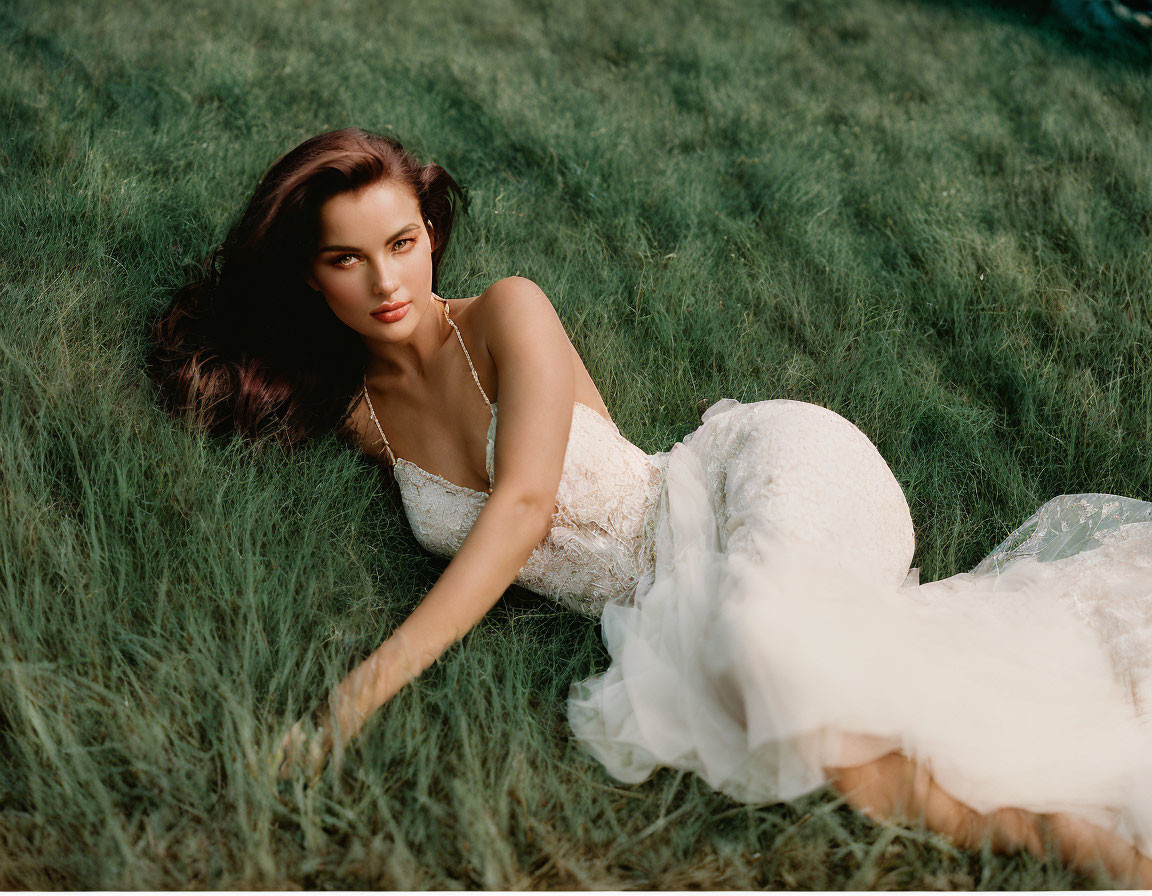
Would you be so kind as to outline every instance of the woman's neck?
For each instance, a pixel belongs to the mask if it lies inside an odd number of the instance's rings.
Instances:
[[[451,337],[453,331],[443,312],[445,302],[433,293],[431,300],[410,336],[402,342],[388,342],[364,340],[370,355],[366,369],[366,377],[370,379],[377,376],[408,381],[422,379],[433,365],[434,361],[445,341]]]

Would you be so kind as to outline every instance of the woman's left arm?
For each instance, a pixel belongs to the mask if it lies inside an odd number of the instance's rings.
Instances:
[[[499,379],[499,421],[496,436],[492,493],[456,555],[417,607],[386,641],[330,693],[328,705],[336,723],[322,722],[319,742],[312,745],[309,761],[315,770],[332,743],[346,742],[358,732],[369,716],[464,635],[495,605],[551,526],[573,410],[574,386],[569,340],[548,299],[534,283],[519,277],[498,281],[476,300],[481,334],[496,367]],[[300,750],[302,733],[297,727],[286,739],[286,748]],[[295,732],[297,743],[289,742]]]

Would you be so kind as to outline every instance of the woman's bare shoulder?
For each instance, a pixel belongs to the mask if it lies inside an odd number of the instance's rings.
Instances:
[[[544,292],[533,280],[519,276],[512,276],[496,281],[481,293],[475,297],[451,300],[450,306],[454,314],[458,313],[462,318],[466,316],[480,324],[492,317],[508,311],[508,306],[517,306],[527,302],[541,302],[551,304]]]
[[[541,288],[531,279],[520,276],[509,276],[496,281],[477,298],[484,299],[489,303],[512,300],[525,297],[548,299]]]
[[[524,277],[514,276],[496,281],[483,292],[470,301],[467,312],[472,319],[472,329],[485,344],[494,335],[509,328],[530,328],[544,319],[557,320],[556,312],[547,296],[535,282]]]
[[[477,345],[488,348],[491,338],[501,331],[518,331],[521,335],[532,332],[534,325],[542,328],[536,332],[550,332],[565,345],[573,366],[575,381],[575,399],[591,408],[611,422],[611,417],[601,396],[549,299],[540,287],[528,278],[514,276],[499,280],[478,296],[460,300],[460,316],[474,315],[465,328],[476,339]]]
[[[542,314],[555,319],[556,315],[549,299],[536,283],[524,277],[514,276],[498,280],[477,296],[448,301],[453,318],[463,331],[466,342],[470,337],[486,349],[490,339],[511,328],[520,329],[538,320]]]

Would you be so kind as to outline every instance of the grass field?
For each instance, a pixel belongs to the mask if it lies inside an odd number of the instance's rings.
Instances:
[[[607,663],[594,623],[515,591],[483,624],[378,716],[337,774],[279,784],[270,757],[284,729],[385,636],[432,583],[440,567],[408,535],[397,501],[373,469],[330,440],[292,454],[207,439],[162,415],[141,372],[148,323],[224,233],[263,170],[304,136],[348,124],[397,134],[468,187],[472,204],[441,277],[444,295],[473,295],[504,274],[531,276],[551,297],[623,432],[648,451],[665,449],[695,426],[699,400],[789,397],[819,403],[852,418],[877,444],[907,491],[924,581],[968,569],[1049,496],[1086,490],[1152,498],[1152,86],[1147,62],[1079,45],[1046,19],[1006,4],[888,0],[672,0],[645,14],[600,1],[366,2],[5,2],[0,6],[0,886],[7,888],[522,887],[1062,888],[1103,883],[1030,858],[963,853],[933,835],[869,823],[823,791],[791,805],[743,807],[671,771],[637,787],[618,785],[571,743],[563,712],[568,686]]]

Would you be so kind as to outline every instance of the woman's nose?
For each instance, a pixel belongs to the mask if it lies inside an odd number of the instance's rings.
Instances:
[[[386,265],[376,265],[373,274],[373,282],[372,287],[374,293],[382,295],[388,295],[395,291],[396,287],[395,279]]]

